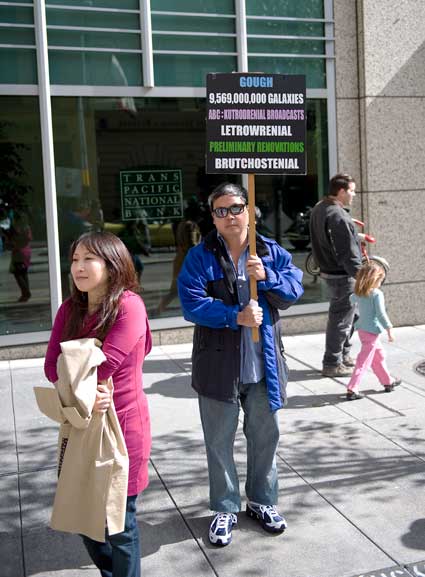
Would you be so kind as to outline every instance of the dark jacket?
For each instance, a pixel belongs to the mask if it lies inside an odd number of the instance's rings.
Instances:
[[[354,277],[361,266],[361,254],[358,236],[351,217],[338,202],[329,197],[325,198],[316,204],[311,213],[310,220],[310,231],[313,256],[322,273],[330,275],[346,275]]]
[[[241,328],[237,323],[237,315],[241,308],[238,302],[235,271],[223,243],[215,230],[208,234],[203,242],[189,251],[178,279],[179,294],[185,319],[195,323],[192,359],[192,386],[199,394],[222,401],[233,402],[237,401],[240,376],[240,358]],[[262,260],[268,279],[258,282],[258,301],[263,310],[263,322],[260,328],[263,348],[264,368],[270,408],[272,412],[282,407],[286,399],[286,387],[288,372],[284,356],[278,309],[285,309],[298,300],[303,293],[301,271],[293,265],[290,254],[274,241],[257,235],[257,254]]]

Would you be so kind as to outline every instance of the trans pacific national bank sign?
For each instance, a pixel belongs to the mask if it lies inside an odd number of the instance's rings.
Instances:
[[[148,222],[167,220],[180,220],[183,216],[182,191],[182,177],[180,169],[165,169],[163,170],[130,170],[120,171],[120,184],[122,215],[124,221],[133,220],[142,218]]]

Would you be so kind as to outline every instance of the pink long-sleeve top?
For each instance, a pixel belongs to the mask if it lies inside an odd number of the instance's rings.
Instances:
[[[148,486],[148,463],[151,446],[150,420],[147,399],[142,387],[142,367],[144,359],[151,349],[152,343],[150,330],[144,303],[138,295],[130,291],[125,291],[121,298],[119,312],[115,322],[104,339],[102,348],[107,360],[98,367],[98,380],[102,381],[112,377],[114,386],[113,400],[126,444],[129,457],[129,472],[128,495],[136,495]],[[47,350],[44,368],[47,379],[53,383],[57,381],[57,359],[61,353],[60,344],[70,307],[70,298],[61,305],[57,312]],[[95,337],[96,314],[86,317],[83,332],[74,338]]]

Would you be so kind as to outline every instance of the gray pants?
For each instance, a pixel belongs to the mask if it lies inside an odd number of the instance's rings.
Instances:
[[[264,380],[257,383],[240,384],[240,397],[237,403],[223,402],[199,395],[199,406],[206,448],[210,483],[210,507],[212,511],[237,513],[241,508],[241,501],[238,475],[234,458],[234,445],[240,409],[244,412],[243,430],[247,441],[247,474],[245,488],[248,500],[265,505],[276,505],[278,496],[278,479],[276,461],[276,454],[279,438],[279,428],[277,414],[270,411],[266,386]]]
[[[354,329],[353,324],[355,311],[355,307],[350,301],[350,296],[354,290],[355,280],[351,277],[334,278],[333,280],[328,278],[324,279],[327,285],[329,300],[330,301],[328,319],[326,331],[326,343],[325,352],[323,360],[323,366],[330,367],[335,367],[342,363],[343,359],[348,356],[351,348],[351,338]]]

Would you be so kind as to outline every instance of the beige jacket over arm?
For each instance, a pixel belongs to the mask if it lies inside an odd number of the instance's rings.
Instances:
[[[106,413],[92,412],[97,390],[97,367],[107,359],[100,348],[100,342],[92,338],[61,342],[62,353],[59,357],[57,366],[58,378],[55,388],[39,387],[34,388],[39,409],[50,418],[61,424],[58,445],[58,481],[51,519],[51,527],[56,530],[82,534],[100,542],[105,542],[105,525],[110,535],[124,531],[129,466],[126,446],[113,403]],[[112,380],[108,381],[112,391]]]

